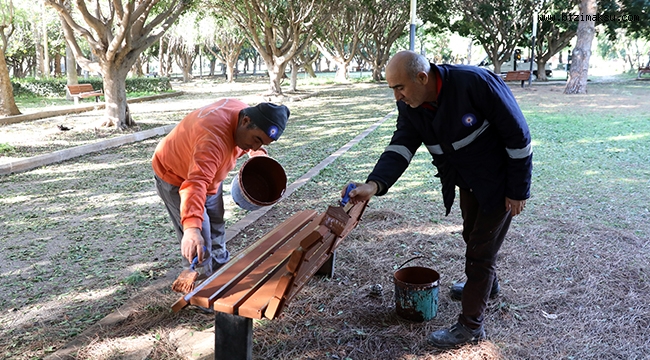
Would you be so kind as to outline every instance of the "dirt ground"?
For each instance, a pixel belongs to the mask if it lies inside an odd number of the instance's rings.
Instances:
[[[579,359],[646,359],[650,357],[650,280],[648,264],[650,260],[650,181],[650,102],[650,82],[620,84],[605,82],[591,85],[589,95],[565,96],[560,85],[541,85],[526,89],[512,88],[529,122],[534,140],[535,161],[533,194],[525,213],[515,218],[499,256],[498,271],[502,289],[500,296],[490,302],[486,316],[487,341],[448,351],[437,351],[426,344],[426,334],[455,322],[461,305],[447,296],[450,284],[463,279],[464,253],[458,204],[446,218],[437,184],[429,160],[420,152],[401,181],[385,196],[373,199],[361,222],[338,250],[335,278],[316,278],[308,283],[279,320],[254,322],[254,359],[263,359]],[[80,347],[76,359],[118,359],[134,338],[147,338],[153,348],[146,359],[179,359],[169,335],[179,329],[204,330],[212,325],[213,318],[187,309],[175,315],[167,309],[179,297],[166,286],[154,290],[135,305],[138,310],[111,328],[99,329],[94,340]],[[362,181],[376,158],[363,151],[388,140],[394,125],[386,123],[346,155],[348,161],[355,161],[359,171],[348,173],[346,157],[282,202],[228,243],[234,255],[293,213],[310,208],[321,212],[336,199],[332,192],[343,180],[329,175],[346,172],[347,180]],[[431,322],[413,323],[395,315],[393,273],[402,263],[417,256],[425,256],[412,263],[433,268],[441,274],[438,314]],[[27,315],[13,307],[4,311],[0,321],[7,337],[9,327],[28,328],[39,324],[13,314]],[[52,139],[38,131],[52,131],[52,124],[40,129],[35,123],[0,129],[8,139],[7,131],[28,131],[31,139]],[[600,136],[589,125],[592,118],[607,119],[620,130],[619,136]],[[32,358],[40,358],[62,346],[65,342],[53,344],[15,345],[28,350]],[[11,342],[4,341],[0,358],[28,358],[12,352]],[[182,111],[196,106],[194,102],[172,104],[170,111]],[[566,128],[566,119],[579,122],[579,126]],[[155,141],[144,145],[144,151],[151,151]],[[168,277],[174,266],[169,262],[169,269],[161,269]],[[29,212],[12,203],[13,210]]]

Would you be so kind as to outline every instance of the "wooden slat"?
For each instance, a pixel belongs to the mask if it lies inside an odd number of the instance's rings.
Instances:
[[[367,206],[368,201],[355,204],[351,209],[349,209],[348,215],[350,215],[350,219],[349,219],[347,224],[333,246],[333,250],[337,249],[342,240],[347,237],[352,230],[357,226]]]
[[[284,268],[294,249],[299,246],[303,239],[311,233],[322,216],[317,217],[304,227],[270,255],[244,277],[239,280],[237,284],[233,284],[232,288],[226,291],[215,300],[213,306],[215,310],[232,314],[239,314],[239,307],[257,291],[265,286],[265,284],[275,273]],[[258,301],[262,301],[263,292],[257,295]]]
[[[510,71],[506,73],[506,76],[504,81],[513,81],[524,80],[528,80],[530,76],[530,71]]]
[[[271,300],[264,314],[264,316],[270,319],[278,318],[284,308],[327,260],[331,254],[332,245],[336,238],[336,234],[328,233],[326,235],[318,245],[307,251],[304,261],[299,266],[297,273],[286,272],[283,276],[283,281],[279,284],[283,287],[278,286],[276,293]]]
[[[253,290],[245,293],[238,294],[233,298],[237,302],[226,303],[224,299],[220,299],[215,302],[215,310],[220,310],[222,306],[231,307],[241,316],[249,317],[257,319],[261,319],[268,304],[274,294],[283,271],[277,271],[281,268],[276,268],[276,274],[272,274],[263,281],[259,278],[248,276],[240,281],[245,284]],[[314,233],[323,215],[322,213],[292,238],[286,245],[288,251],[284,252],[275,259],[269,259],[270,265],[280,264],[283,269],[294,251],[303,240]],[[246,291],[245,286],[241,286],[242,291]]]
[[[178,311],[190,303],[205,307],[210,307],[218,296],[230,288],[240,279],[253,269],[276,249],[308,223],[316,216],[316,212],[311,210],[307,210],[296,214],[286,220],[246,249],[234,257],[214,274],[200,285],[193,291],[180,298],[172,307],[173,311]]]

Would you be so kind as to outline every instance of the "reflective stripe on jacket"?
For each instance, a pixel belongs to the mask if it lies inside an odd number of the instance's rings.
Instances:
[[[448,214],[454,199],[455,186],[469,189],[474,193],[483,209],[488,210],[505,203],[505,197],[517,200],[527,199],[530,195],[532,164],[531,138],[526,121],[511,91],[501,78],[489,71],[474,66],[452,65],[432,65],[432,71],[438,71],[442,80],[442,85],[437,101],[437,109],[431,110],[424,107],[412,108],[401,101],[397,103],[399,113],[397,127],[389,144],[367,179],[381,182],[379,195],[383,195],[397,180],[406,169],[418,148],[424,144],[432,157],[442,183],[444,203]]]

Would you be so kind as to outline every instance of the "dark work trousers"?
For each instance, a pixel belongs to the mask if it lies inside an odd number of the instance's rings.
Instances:
[[[201,232],[207,252],[204,257],[204,261],[198,264],[195,269],[199,274],[199,280],[209,276],[219,267],[228,261],[230,257],[225,245],[225,239],[224,204],[222,196],[222,184],[215,195],[208,195],[205,202]],[[179,245],[180,245],[183,235],[183,229],[180,212],[181,201],[179,193],[179,187],[169,184],[155,175],[156,188],[158,193],[165,205],[176,233]],[[190,268],[190,263],[186,258],[182,257],[182,265],[184,269]]]
[[[460,204],[463,220],[463,239],[467,245],[465,270],[467,279],[462,295],[462,313],[459,317],[459,322],[472,329],[476,329],[482,325],[492,285],[496,275],[495,271],[496,257],[505,237],[512,219],[510,212],[505,210],[505,197],[503,205],[490,212],[484,212],[480,210],[478,201],[471,191],[460,189]]]

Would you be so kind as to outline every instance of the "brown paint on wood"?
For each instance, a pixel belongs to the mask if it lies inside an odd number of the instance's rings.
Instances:
[[[215,310],[229,313],[239,313],[238,309],[245,301],[259,290],[265,287],[265,283],[278,271],[285,268],[285,265],[296,248],[310,232],[313,232],[314,221],[311,221],[269,256],[242,278],[230,289],[225,292],[214,302],[213,307]],[[273,294],[271,293],[266,301],[267,302]],[[257,297],[264,296],[261,292]]]
[[[210,307],[218,297],[233,286],[249,272],[253,270],[260,263],[291,237],[295,234],[316,216],[316,211],[306,210],[291,217],[268,233],[255,243],[229,261],[226,265],[215,274],[198,286],[195,290],[184,297],[185,301],[195,305],[206,307]]]

